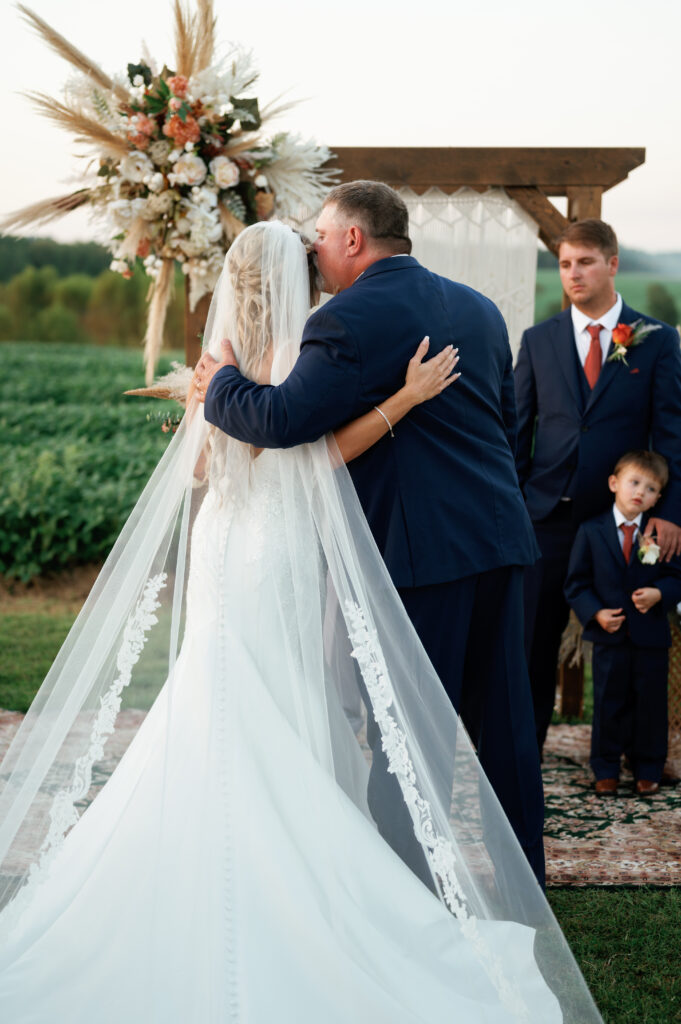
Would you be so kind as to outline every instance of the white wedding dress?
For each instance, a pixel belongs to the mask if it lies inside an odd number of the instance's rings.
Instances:
[[[557,924],[391,583],[344,467],[326,440],[284,451],[254,451],[208,427],[198,407],[180,427],[136,506],[0,767],[0,1020],[9,1024],[359,1024],[597,1024],[601,1020]],[[277,222],[249,227],[232,246],[211,309],[205,340],[214,352],[223,336],[241,340],[240,362],[252,375],[269,352],[272,384],[282,381],[294,363],[309,304],[305,250],[296,234]],[[131,742],[125,730],[125,710],[150,707]],[[238,288],[247,279],[248,319]]]
[[[26,912],[15,940],[4,953],[0,973],[0,1012],[4,1021],[82,1024],[160,1021],[199,1024],[210,1022],[344,1024],[354,1021],[394,1024],[458,1020],[491,1024],[513,1021],[482,963],[443,905],[407,868],[316,759],[287,716],[288,681],[281,679],[281,656],[291,628],[270,598],[272,573],[286,573],[277,452],[264,452],[255,462],[249,501],[241,510],[225,509],[213,490],[205,498],[193,529],[186,634],[173,685],[174,712],[169,719],[164,688],[110,781],[67,838],[48,878]],[[534,964],[532,929],[512,923],[479,922],[489,946],[532,1002],[530,1019],[544,1024],[561,1019],[557,1004]],[[250,583],[244,588],[227,583],[243,579],[246,567]],[[161,837],[153,832],[162,803]],[[169,720],[177,735],[163,736]]]

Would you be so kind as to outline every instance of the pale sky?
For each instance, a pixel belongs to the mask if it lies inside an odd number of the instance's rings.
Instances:
[[[624,246],[659,251],[681,251],[681,4],[672,0],[574,0],[563,5],[547,0],[491,0],[457,5],[449,0],[346,0],[340,4],[253,0],[216,4],[220,40],[253,48],[262,74],[255,93],[263,104],[283,92],[305,101],[276,124],[335,146],[646,146],[646,163],[604,196],[603,217],[614,226]],[[47,125],[18,93],[29,89],[57,96],[71,68],[37,39],[8,0],[0,0],[0,24],[4,146],[0,173],[2,213],[73,188],[78,166],[71,137]],[[138,60],[143,39],[159,63],[173,64],[171,0],[116,0],[112,3],[71,0],[33,0],[34,10],[111,74]],[[64,240],[95,238],[85,214],[77,211],[41,231]]]

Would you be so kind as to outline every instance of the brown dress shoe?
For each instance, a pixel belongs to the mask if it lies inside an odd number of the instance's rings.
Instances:
[[[648,780],[640,779],[636,781],[636,791],[638,795],[645,796],[650,796],[658,792],[660,787],[659,783]]]
[[[618,780],[614,778],[606,778],[602,779],[597,779],[595,783],[595,790],[597,795],[602,796],[614,796],[617,792]]]

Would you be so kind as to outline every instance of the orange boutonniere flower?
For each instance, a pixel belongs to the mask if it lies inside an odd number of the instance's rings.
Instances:
[[[613,329],[612,338],[614,344],[628,348],[632,343],[634,331],[631,325],[620,323]]]
[[[650,333],[659,329],[663,325],[647,323],[640,319],[631,324],[618,323],[612,333],[612,339],[614,346],[614,350],[608,357],[608,362],[619,361],[627,365],[626,354],[628,349],[641,344]]]

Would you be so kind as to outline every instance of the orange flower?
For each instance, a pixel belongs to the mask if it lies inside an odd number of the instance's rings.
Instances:
[[[150,240],[147,238],[142,238],[139,243],[137,247],[136,254],[139,258],[144,259],[149,255],[150,249]]]
[[[174,95],[183,98],[186,94],[188,86],[188,80],[185,76],[175,75],[167,79],[167,84]]]
[[[170,138],[174,139],[177,146],[183,146],[188,142],[196,142],[200,139],[201,133],[200,127],[198,123],[193,117],[189,116],[183,122],[179,115],[175,114],[166,122],[163,128],[163,134]]]
[[[634,332],[630,325],[623,323],[618,323],[616,327],[613,329],[612,338],[614,344],[627,348],[632,344]]]
[[[148,135],[142,133],[134,134],[129,133],[128,138],[135,148],[144,151],[149,145],[151,140]]]
[[[122,277],[125,279],[131,279],[133,275],[132,276],[132,271],[128,266],[126,269],[122,271]]]

